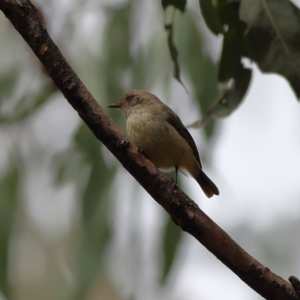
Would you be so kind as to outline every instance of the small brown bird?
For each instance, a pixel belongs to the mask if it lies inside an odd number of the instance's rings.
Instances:
[[[144,90],[134,89],[125,94],[117,103],[107,106],[111,108],[119,108],[126,119],[126,126],[129,137],[133,144],[139,147],[154,164],[158,168],[167,171],[175,168],[177,183],[177,176],[178,170],[183,173],[187,172],[192,175],[199,184],[208,198],[214,195],[219,195],[219,191],[215,184],[211,181],[203,171],[198,151],[194,141],[192,137],[179,118],[169,107],[162,102],[154,95]]]

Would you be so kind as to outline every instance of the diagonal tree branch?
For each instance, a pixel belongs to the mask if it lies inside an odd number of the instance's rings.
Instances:
[[[169,213],[174,221],[185,231],[193,236],[248,285],[266,299],[300,299],[291,284],[272,272],[252,257],[244,250],[207,216],[200,210],[198,206],[179,189],[172,189],[173,183],[158,170],[150,161],[137,151],[136,147],[130,143],[124,134],[102,109],[66,61],[42,24],[37,16],[35,7],[27,0],[0,0],[0,9],[21,35],[47,70],[50,76],[68,101],[95,135],[113,154],[150,195]]]

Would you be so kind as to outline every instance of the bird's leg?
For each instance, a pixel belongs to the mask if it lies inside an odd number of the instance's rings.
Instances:
[[[175,181],[172,186],[172,188],[177,187],[177,183],[178,171],[178,166],[175,166]]]
[[[150,160],[146,154],[145,154],[144,150],[140,147],[138,145],[138,147],[137,151],[143,155],[148,159]]]
[[[138,150],[139,153],[143,153],[144,155],[143,149],[142,148],[138,146],[137,152]]]

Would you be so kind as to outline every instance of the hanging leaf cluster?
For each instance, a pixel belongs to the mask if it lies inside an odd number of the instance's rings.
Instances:
[[[237,1],[215,0],[199,0],[201,14],[207,26],[213,34],[223,36],[222,49],[218,64],[217,78],[219,95],[205,112],[201,120],[191,125],[193,127],[201,127],[211,123],[214,119],[226,116],[232,113],[242,101],[245,96],[251,81],[252,70],[244,66],[242,59],[246,58],[256,63],[263,73],[276,73],[286,78],[298,98],[300,97],[300,57],[299,53],[300,33],[300,10],[293,3],[287,0],[241,0]],[[178,51],[174,43],[168,42],[174,66],[176,79],[181,83],[179,68]],[[164,9],[171,5],[184,13],[186,6],[186,1],[161,1]],[[173,33],[171,29],[167,28],[169,36]],[[199,101],[206,101],[204,98]]]

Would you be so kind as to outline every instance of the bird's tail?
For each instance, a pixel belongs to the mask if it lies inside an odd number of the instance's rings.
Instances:
[[[212,197],[214,195],[219,195],[219,191],[217,187],[201,169],[199,173],[195,178],[204,192],[208,198]]]

